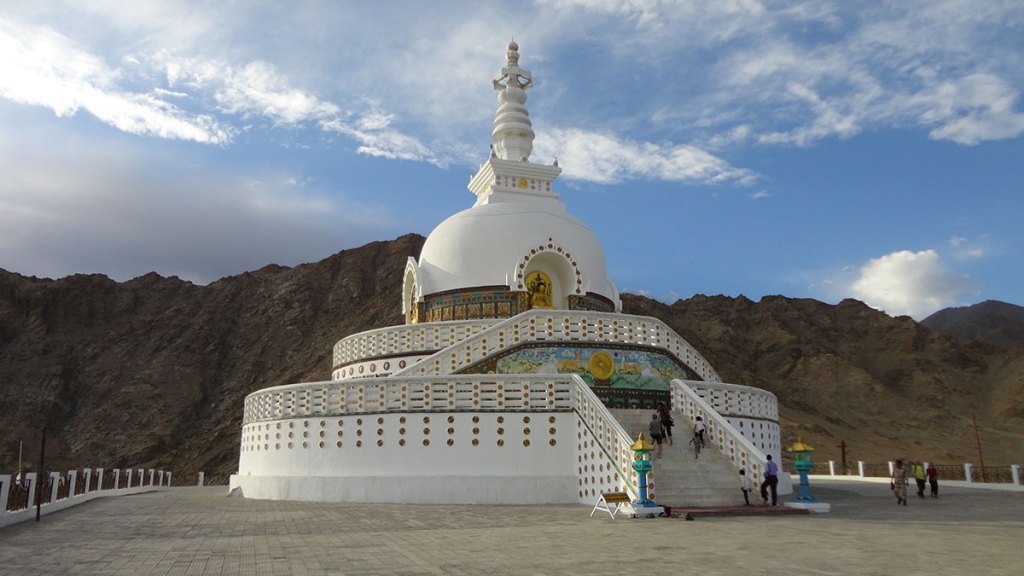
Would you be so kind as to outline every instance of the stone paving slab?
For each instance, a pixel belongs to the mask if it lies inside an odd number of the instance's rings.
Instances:
[[[1024,494],[944,486],[940,500],[912,498],[908,507],[898,507],[886,484],[844,481],[812,483],[816,497],[833,505],[831,514],[699,518],[690,522],[678,519],[589,518],[590,506],[409,506],[258,501],[227,496],[224,488],[187,489],[95,500],[32,522],[0,529],[0,574],[248,575],[365,574],[433,575],[438,574],[714,574],[1021,574],[1024,569]]]

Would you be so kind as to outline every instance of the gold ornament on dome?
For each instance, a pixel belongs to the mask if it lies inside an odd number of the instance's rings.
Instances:
[[[596,378],[600,380],[606,380],[614,373],[615,365],[613,357],[607,351],[599,351],[592,354],[589,359],[587,367],[591,374]]]
[[[524,178],[520,178],[517,184],[520,189],[526,189],[529,185],[529,184],[528,180]]]
[[[528,291],[529,302],[530,308],[554,308],[552,301],[552,286],[550,278],[545,272],[538,271],[527,274],[525,281]]]

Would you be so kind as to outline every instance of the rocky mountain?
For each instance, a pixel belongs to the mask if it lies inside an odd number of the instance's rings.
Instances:
[[[331,346],[340,338],[366,329],[401,323],[399,290],[406,257],[418,255],[424,238],[410,235],[341,252],[320,262],[290,268],[271,266],[202,286],[152,273],[120,284],[100,275],[77,275],[53,281],[0,272],[0,471],[16,468],[19,441],[25,441],[26,461],[36,457],[41,430],[47,429],[47,467],[164,467],[185,475],[201,470],[225,475],[236,468],[243,400],[248,393],[272,385],[329,379]],[[779,396],[785,445],[800,436],[817,449],[816,460],[838,459],[840,440],[849,444],[848,458],[879,462],[901,456],[955,463],[976,460],[971,414],[977,414],[988,465],[1024,461],[1024,353],[982,342],[963,343],[906,318],[891,318],[851,299],[834,306],[811,300],[768,297],[756,302],[743,298],[697,296],[668,305],[640,296],[624,295],[625,312],[660,317],[704,353],[726,381],[762,386]]]
[[[1024,348],[1024,307],[998,301],[989,300],[972,306],[943,309],[924,319],[921,323],[930,329],[944,333],[961,342],[979,341],[1009,348]]]

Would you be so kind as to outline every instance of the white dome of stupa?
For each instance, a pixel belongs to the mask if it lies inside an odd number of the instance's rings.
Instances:
[[[403,310],[412,321],[419,316],[408,316],[415,306],[427,299],[463,294],[463,301],[473,300],[472,294],[492,293],[497,290],[530,295],[527,307],[536,307],[538,303],[534,294],[539,288],[546,292],[540,303],[544,307],[564,309],[577,308],[619,311],[621,307],[618,290],[607,274],[603,249],[592,229],[567,212],[551,185],[561,172],[556,160],[551,166],[529,162],[534,134],[526,106],[526,89],[532,86],[531,74],[518,66],[518,46],[512,42],[508,48],[506,66],[496,73],[493,82],[500,103],[494,122],[490,156],[470,182],[469,188],[477,197],[474,206],[448,218],[433,230],[425,242],[419,260],[409,259],[403,291]],[[521,312],[525,306],[519,305],[513,312]]]

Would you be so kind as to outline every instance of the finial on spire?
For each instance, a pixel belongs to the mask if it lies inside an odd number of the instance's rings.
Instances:
[[[500,105],[497,111],[493,126],[492,136],[498,156],[503,159],[510,160],[528,159],[532,151],[532,143],[535,135],[525,104],[527,98],[525,90],[533,86],[530,72],[519,67],[518,44],[513,40],[507,45],[506,58],[506,65],[494,75],[492,82],[494,89],[499,91],[498,100]]]

